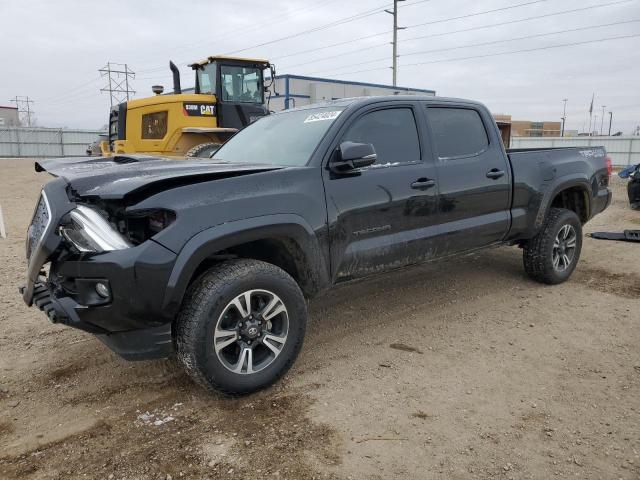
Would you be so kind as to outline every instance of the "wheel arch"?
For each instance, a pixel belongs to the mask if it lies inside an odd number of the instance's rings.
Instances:
[[[162,307],[177,313],[187,289],[194,279],[215,263],[228,258],[250,258],[271,263],[283,269],[295,279],[306,297],[311,297],[328,284],[330,277],[325,260],[326,256],[321,247],[316,234],[301,216],[290,214],[277,214],[226,223],[200,232],[187,242],[178,255],[168,282]]]
[[[534,227],[535,232],[539,231],[550,208],[565,208],[574,211],[578,216],[583,224],[586,223],[591,216],[591,210],[592,188],[588,178],[579,176],[568,178],[564,177],[559,179],[556,183],[546,190],[535,218]]]

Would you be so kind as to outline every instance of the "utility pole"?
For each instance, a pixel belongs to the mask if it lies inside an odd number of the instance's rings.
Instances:
[[[604,105],[603,104],[602,109],[601,123],[600,132],[601,137],[603,134],[603,125],[605,113],[605,110],[606,106]]]
[[[406,0],[394,0],[393,11],[387,10],[384,11],[392,15],[393,15],[393,36],[392,47],[393,45],[392,54],[393,55],[392,62],[392,85],[395,86],[397,85],[397,60],[398,56],[397,51],[397,34],[398,30],[402,30],[407,27],[398,27],[398,2]]]
[[[102,77],[107,77],[108,81],[108,85],[102,88],[101,91],[108,91],[110,95],[110,103],[111,107],[124,101],[129,101],[131,95],[137,93],[129,88],[129,78],[135,78],[135,73],[129,69],[127,64],[120,64],[108,62],[106,66],[99,70]]]
[[[27,122],[27,126],[30,127],[31,125],[31,118],[33,113],[34,113],[31,109],[30,104],[35,102],[27,96],[17,96],[10,100],[12,101],[10,102],[15,103],[18,110],[18,115],[26,116]]]
[[[589,110],[589,136],[592,136],[593,132],[592,123],[593,110],[594,98],[595,94],[593,92],[592,97],[592,98]]]
[[[565,126],[566,116],[566,107],[568,99],[564,98],[566,99],[563,99],[563,103],[564,103],[562,120],[561,137],[564,137]]]
[[[608,135],[611,136],[612,122],[612,111],[609,111],[610,120],[609,123],[609,128]]]

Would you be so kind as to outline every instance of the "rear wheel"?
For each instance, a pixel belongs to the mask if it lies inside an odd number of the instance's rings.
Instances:
[[[212,143],[205,143],[197,145],[191,148],[185,155],[186,157],[205,158],[209,158],[221,147],[220,143]]]
[[[244,394],[264,388],[279,379],[292,365],[302,345],[307,317],[305,300],[296,282],[286,272],[271,264],[255,260],[242,259],[225,262],[207,271],[190,288],[178,317],[176,338],[178,355],[190,376],[205,388],[228,394]]]
[[[566,281],[571,275],[579,260],[582,243],[582,227],[578,216],[572,211],[560,208],[551,208],[547,215],[540,231],[524,248],[523,257],[525,270],[531,278],[542,283],[551,284],[557,284]]]

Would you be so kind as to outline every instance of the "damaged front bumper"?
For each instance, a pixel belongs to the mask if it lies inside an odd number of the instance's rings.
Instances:
[[[71,255],[65,242],[59,234],[59,225],[63,217],[77,207],[67,197],[65,180],[57,179],[47,184],[44,188],[27,236],[28,271],[26,284],[20,291],[26,304],[34,305],[44,312],[52,322],[64,324],[93,334],[114,351],[128,360],[158,358],[169,355],[173,349],[171,326],[176,313],[162,308],[163,294],[176,257],[174,253],[152,240],[126,249],[95,254]],[[102,295],[99,294],[98,284],[102,284]]]

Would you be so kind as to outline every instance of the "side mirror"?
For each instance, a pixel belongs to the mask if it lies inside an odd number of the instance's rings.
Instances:
[[[375,163],[377,156],[374,146],[370,144],[347,141],[341,143],[335,155],[330,164],[331,169],[337,173],[345,173],[365,167],[369,166]]]

